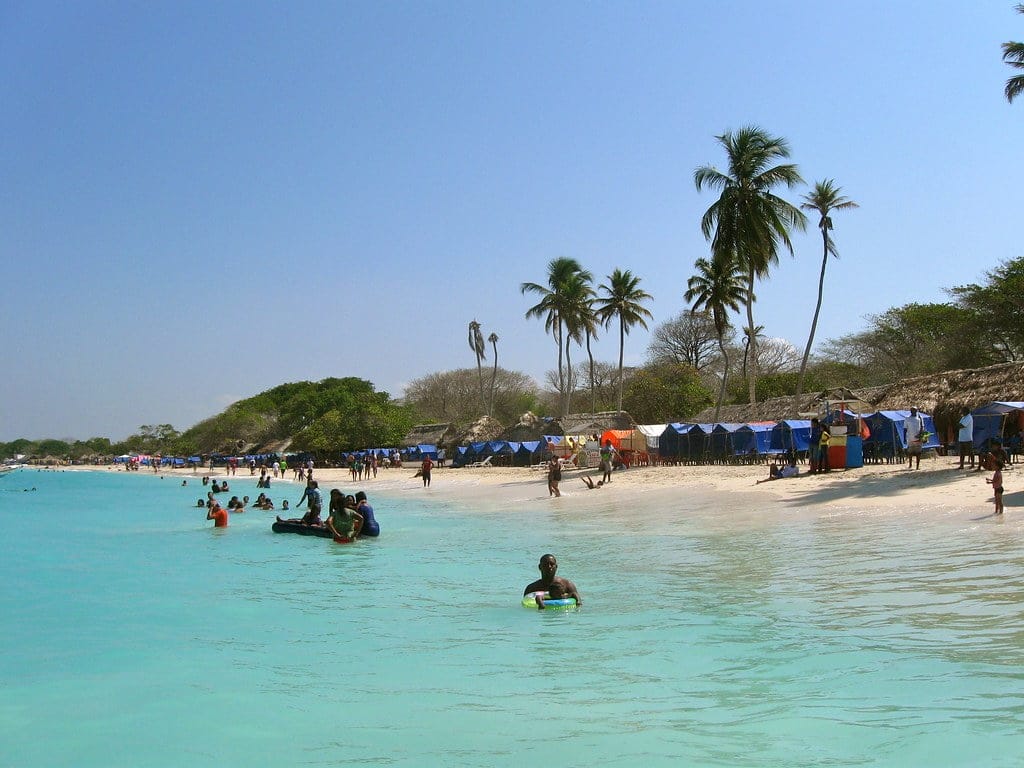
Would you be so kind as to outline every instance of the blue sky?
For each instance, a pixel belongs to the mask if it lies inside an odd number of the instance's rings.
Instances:
[[[428,373],[476,364],[464,337],[471,318],[499,335],[500,364],[541,378],[556,362],[556,348],[538,321],[525,321],[521,281],[543,282],[547,262],[560,255],[577,258],[600,279],[617,267],[639,274],[657,324],[677,314],[694,260],[708,253],[698,221],[714,197],[693,188],[694,167],[724,162],[714,136],[752,123],[786,139],[806,181],[833,178],[862,208],[834,216],[841,259],[830,264],[819,340],[861,330],[864,316],[912,301],[944,300],[947,287],[979,280],[987,269],[1020,253],[1019,191],[1010,185],[1024,176],[1024,104],[1006,104],[1000,42],[1024,39],[1024,19],[1009,2],[719,3],[267,3],[263,2],[65,3],[7,1],[0,9],[0,248],[5,365],[0,381],[0,438],[126,436],[141,424],[170,422],[182,430],[234,401],[285,381],[355,375],[398,397],[407,381]],[[758,293],[755,320],[802,349],[815,300],[821,243],[813,226]],[[642,362],[649,335],[637,329],[627,340],[626,364]],[[617,337],[610,333],[595,346],[599,359],[615,360]]]

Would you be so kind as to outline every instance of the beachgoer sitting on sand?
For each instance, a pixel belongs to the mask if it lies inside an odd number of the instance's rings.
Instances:
[[[582,605],[582,600],[575,585],[570,580],[556,576],[557,568],[557,561],[553,554],[545,554],[540,559],[538,567],[542,577],[526,586],[524,590],[524,596],[534,592],[543,593],[548,593],[549,599],[562,599],[575,598],[578,607]],[[539,609],[544,609],[544,599],[542,595],[536,596],[536,602]]]
[[[795,458],[791,457],[788,464],[783,467],[779,467],[774,461],[769,468],[769,477],[756,481],[757,484],[774,480],[796,477],[799,473]]]
[[[604,480],[599,480],[595,483],[591,477],[587,476],[582,476],[581,479],[584,484],[590,489],[595,489],[603,487],[604,483]]]

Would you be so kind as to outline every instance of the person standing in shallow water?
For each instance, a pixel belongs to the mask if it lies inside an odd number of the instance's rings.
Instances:
[[[524,597],[532,593],[548,593],[548,599],[561,599],[574,598],[578,607],[582,605],[582,600],[574,583],[567,579],[556,576],[558,564],[555,556],[551,554],[545,554],[540,559],[538,567],[542,577],[526,586],[523,593]],[[539,594],[536,598],[538,609],[544,609],[544,598]]]
[[[561,464],[558,456],[552,456],[548,464],[548,482],[549,496],[560,497],[559,484],[561,480]]]
[[[991,479],[985,481],[993,486],[995,508],[994,515],[1003,515],[1003,487],[1002,470],[1004,465],[1002,461],[996,460],[994,473]]]

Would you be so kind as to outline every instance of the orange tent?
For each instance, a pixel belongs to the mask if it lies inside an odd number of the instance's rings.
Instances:
[[[600,445],[605,445],[606,441],[611,441],[613,447],[618,451],[627,451],[646,452],[647,448],[646,438],[642,432],[635,430],[607,430],[600,436]]]

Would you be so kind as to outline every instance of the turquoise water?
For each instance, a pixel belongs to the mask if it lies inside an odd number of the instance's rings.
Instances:
[[[1019,765],[1024,758],[1024,532],[1017,521],[974,520],[967,513],[743,512],[722,509],[722,496],[672,498],[673,519],[643,531],[609,495],[590,513],[545,498],[469,513],[433,494],[371,495],[384,531],[381,539],[343,547],[326,540],[270,533],[271,513],[248,511],[217,532],[192,505],[203,492],[198,483],[136,475],[20,472],[0,477],[0,610],[0,766],[356,765],[425,766],[519,766],[535,761],[558,766],[764,766]],[[519,606],[523,586],[536,577],[539,554],[552,551],[586,598],[579,613],[535,612]],[[255,483],[240,478],[232,491],[256,496]]]

